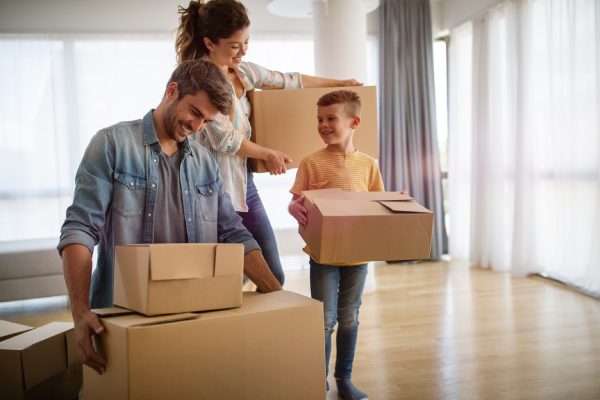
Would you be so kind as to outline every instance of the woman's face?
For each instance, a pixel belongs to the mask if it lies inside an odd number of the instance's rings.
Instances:
[[[214,43],[207,38],[204,39],[207,47],[209,51],[208,55],[211,61],[217,65],[223,67],[239,67],[243,57],[246,53],[248,47],[250,27],[246,27],[237,31],[229,38],[219,39],[218,43]]]

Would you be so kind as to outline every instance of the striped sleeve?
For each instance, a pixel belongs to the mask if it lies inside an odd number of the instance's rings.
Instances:
[[[372,192],[381,192],[385,191],[383,182],[379,167],[378,167],[377,163],[373,160],[372,170],[371,177],[372,175],[371,184],[368,191]]]
[[[204,143],[205,145],[207,140],[212,149],[218,153],[231,154],[237,153],[245,136],[244,134],[235,130],[231,121],[226,115],[219,113],[216,118],[207,124],[206,125],[203,132],[205,138]]]
[[[303,190],[308,190],[309,188],[308,182],[309,176],[307,169],[307,166],[305,160],[302,160],[297,170],[294,184],[290,190],[291,193],[297,195],[301,195]]]
[[[296,72],[288,73],[284,73],[270,70],[259,65],[249,62],[244,62],[240,65],[240,69],[250,82],[252,87],[260,89],[299,89],[303,87],[302,83],[301,74]]]

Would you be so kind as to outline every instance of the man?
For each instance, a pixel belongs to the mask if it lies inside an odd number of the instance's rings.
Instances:
[[[270,271],[256,242],[242,224],[232,205],[230,198],[223,190],[222,180],[215,161],[202,146],[188,139],[191,134],[201,131],[204,125],[219,113],[229,114],[232,102],[227,79],[215,65],[207,61],[193,60],[181,64],[172,74],[161,102],[157,108],[147,113],[141,120],[122,122],[99,131],[90,142],[77,172],[73,204],[67,210],[66,219],[62,227],[58,250],[61,255],[81,361],[101,373],[105,370],[106,361],[94,351],[91,342],[91,334],[101,334],[104,328],[90,308],[112,306],[115,245],[132,243],[207,242],[243,243],[245,247],[244,272],[263,292],[281,290],[280,284]],[[98,244],[97,266],[90,283],[93,247]]]

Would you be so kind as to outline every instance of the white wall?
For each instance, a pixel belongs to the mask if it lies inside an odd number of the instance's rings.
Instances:
[[[0,0],[0,33],[63,33],[67,32],[80,33],[143,33],[172,34],[176,28],[178,22],[177,5],[188,5],[190,0]],[[270,14],[266,8],[269,0],[244,0],[243,2],[248,8],[253,32],[264,33],[287,33],[312,34],[312,25],[310,19],[278,17]],[[378,21],[377,11],[368,14],[367,28],[369,33],[376,33]]]

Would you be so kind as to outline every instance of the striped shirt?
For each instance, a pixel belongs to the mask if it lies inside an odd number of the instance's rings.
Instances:
[[[225,190],[230,196],[236,211],[249,211],[246,203],[247,167],[247,158],[236,156],[244,138],[249,140],[251,135],[250,117],[251,109],[247,96],[247,91],[258,89],[297,89],[302,88],[301,74],[297,73],[283,73],[269,70],[256,64],[248,62],[242,62],[240,68],[236,71],[244,88],[242,96],[238,98],[235,93],[235,89],[232,83],[231,88],[233,100],[233,108],[230,116],[220,114],[212,121],[206,125],[205,129],[197,137],[201,144],[208,148],[218,163],[223,180]]]
[[[350,191],[363,192],[376,192],[385,191],[380,171],[375,159],[366,154],[357,151],[347,154],[339,152],[332,152],[324,148],[302,159],[296,174],[295,182],[290,191],[294,195],[301,195],[303,190],[311,190],[331,188],[337,188]],[[366,262],[356,263],[338,263],[329,265],[345,266],[360,265]],[[304,251],[311,256],[309,247],[305,246]]]
[[[331,188],[337,188],[350,191],[363,192],[371,191],[375,192],[384,190],[381,174],[376,162],[372,157],[358,151],[348,154],[337,152],[331,152],[324,148],[304,158],[299,165],[294,184],[289,192],[300,195],[302,191]]]

